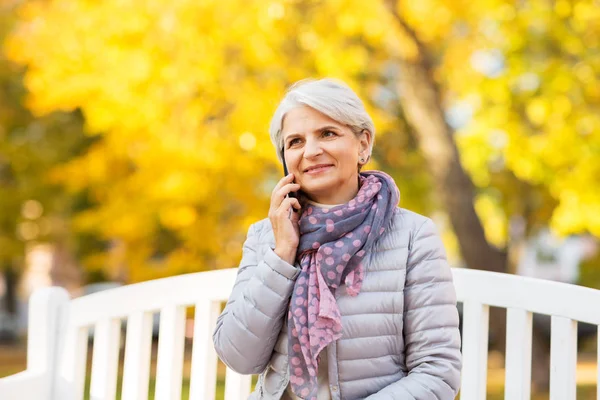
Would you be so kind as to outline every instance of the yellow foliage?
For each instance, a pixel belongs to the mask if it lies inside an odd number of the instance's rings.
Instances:
[[[598,73],[600,64],[594,54],[600,50],[600,20],[597,6],[589,0],[547,2],[542,0],[532,0],[518,5],[512,2],[477,2],[479,6],[465,6],[464,31],[458,40],[447,40],[443,62],[438,69],[449,94],[447,102],[461,101],[476,94],[481,102],[473,105],[473,121],[459,129],[458,143],[462,160],[477,185],[483,188],[498,183],[489,166],[499,159],[518,178],[537,187],[545,187],[558,205],[548,222],[558,231],[565,234],[589,231],[598,234],[600,213],[600,190],[597,176],[600,163],[600,126],[595,104],[600,97]],[[494,131],[504,132],[509,140],[499,148],[490,139]],[[471,58],[474,51],[482,51],[484,64],[477,65],[478,60]],[[519,196],[508,187],[502,190],[505,197]],[[492,223],[485,216],[486,234]]]
[[[382,88],[396,94],[397,57],[414,58],[418,50],[412,38],[400,27],[384,1],[332,0],[323,2],[236,0],[207,1],[127,0],[56,0],[23,2],[19,12],[20,22],[4,47],[9,58],[28,67],[25,83],[30,92],[28,105],[39,116],[56,110],[82,110],[88,132],[99,139],[85,155],[53,171],[51,177],[74,191],[87,190],[99,206],[77,218],[77,227],[101,232],[106,239],[122,241],[125,250],[122,258],[131,266],[130,279],[135,280],[203,268],[235,267],[248,224],[266,215],[270,191],[282,173],[267,133],[268,120],[288,84],[309,76],[332,76],[346,80],[366,100],[380,133],[401,131],[395,98],[389,107],[379,106]],[[600,120],[593,104],[600,99],[598,48],[600,41],[598,11],[592,0],[579,0],[574,2],[535,0],[519,3],[503,0],[468,1],[424,0],[394,3],[399,12],[434,56],[434,75],[442,89],[444,105],[466,100],[471,106],[473,117],[456,131],[463,164],[479,187],[494,185],[501,169],[523,180],[547,188],[559,205],[550,222],[562,232],[589,230],[598,234]],[[476,205],[490,240],[499,245],[506,241],[508,216],[499,196],[480,195]],[[501,190],[504,197],[520,196],[507,184]]]
[[[528,117],[533,124],[538,126],[543,125],[546,121],[549,115],[550,109],[547,99],[541,98],[533,98],[528,104],[526,109]]]
[[[475,202],[475,208],[477,213],[484,222],[485,235],[489,242],[500,248],[506,246],[508,224],[508,218],[504,213],[497,199],[494,199],[491,195],[483,194],[478,196]]]
[[[383,4],[367,8],[363,2],[329,2],[322,6],[308,3],[225,0],[220,2],[115,0],[92,2],[81,0],[59,0],[52,2],[26,2],[19,10],[20,23],[5,45],[6,54],[13,60],[29,66],[26,83],[30,93],[28,106],[39,115],[56,110],[82,109],[88,132],[100,138],[86,155],[52,171],[53,180],[75,191],[88,190],[99,206],[76,217],[76,227],[124,242],[125,258],[131,267],[130,280],[194,270],[235,266],[248,224],[266,216],[271,187],[282,174],[266,130],[271,115],[287,84],[308,76],[331,75],[348,81],[366,97],[370,96],[357,81],[367,70],[385,61],[374,59],[360,38],[373,46],[398,45],[394,39],[398,31]],[[148,261],[163,228],[173,233],[179,245],[165,249]],[[390,118],[382,112],[375,118],[383,123]],[[151,268],[155,273],[140,273],[138,269]]]

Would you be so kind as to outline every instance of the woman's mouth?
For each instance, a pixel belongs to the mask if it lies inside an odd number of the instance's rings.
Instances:
[[[328,170],[333,166],[331,165],[322,165],[324,166],[319,166],[315,168],[312,168],[306,171],[305,174],[312,175],[316,175],[324,172]]]

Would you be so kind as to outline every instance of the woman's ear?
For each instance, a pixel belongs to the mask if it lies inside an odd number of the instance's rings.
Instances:
[[[359,158],[363,158],[367,163],[370,157],[370,150],[372,139],[372,133],[364,128],[359,137]]]

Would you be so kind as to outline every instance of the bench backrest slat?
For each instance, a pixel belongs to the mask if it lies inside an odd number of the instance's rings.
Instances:
[[[190,400],[214,400],[216,392],[217,364],[217,358],[212,339],[213,331],[220,312],[220,303],[215,301],[207,300],[197,303],[195,307],[194,330],[194,336],[192,350],[192,360],[190,376]]]
[[[120,334],[121,322],[116,319],[106,319],[95,323],[92,362],[90,392],[92,399],[114,400],[116,396],[117,378],[119,352]]]
[[[228,368],[227,368],[226,372],[225,387],[225,393],[224,400],[238,400],[247,398],[251,391],[251,375],[240,375]]]
[[[551,318],[551,355],[550,378],[550,400],[575,400],[576,396],[576,377],[577,355],[577,322],[568,318],[553,316]]]
[[[507,334],[505,368],[505,399],[518,400],[529,400],[531,392],[531,371],[532,349],[532,313],[525,310],[510,308],[507,311]]]
[[[57,360],[58,366],[57,365],[58,372],[54,388],[54,394],[53,399],[70,400],[82,400],[84,395],[88,342],[88,336],[89,328],[85,327],[69,327],[68,320],[64,330],[65,334],[59,346],[59,351],[61,355]]]
[[[463,304],[463,331],[462,338],[463,366],[461,378],[461,400],[485,400],[486,396],[488,342],[489,316],[489,306],[471,301]]]
[[[141,310],[130,315],[127,319],[126,343],[124,359],[122,400],[140,400],[148,398],[148,391],[150,370],[153,314],[149,312]]]
[[[66,289],[54,287],[37,290],[30,299],[29,306],[29,313],[27,349],[27,371],[33,374],[39,374],[40,378],[34,383],[40,390],[44,397],[37,396],[38,400],[52,400],[52,389],[56,372],[55,368],[57,361],[62,355],[60,351],[61,335],[70,299]],[[22,388],[27,391],[35,391],[25,383]],[[18,398],[15,393],[7,393],[9,398]],[[24,392],[21,398],[26,398],[28,392]],[[1,399],[4,393],[0,393]]]
[[[600,399],[600,326],[597,330],[597,376],[596,380],[597,386],[597,394],[596,399]]]
[[[185,338],[185,314],[186,310],[185,306],[169,305],[161,310],[157,362],[155,400],[162,400],[177,399],[181,398],[182,379]]]

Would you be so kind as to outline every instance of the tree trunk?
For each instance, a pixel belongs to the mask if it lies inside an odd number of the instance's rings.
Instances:
[[[0,326],[0,343],[12,343],[16,341],[17,337],[16,327],[17,317],[17,275],[13,269],[10,266],[3,269],[3,274],[5,286],[5,291],[2,304],[0,306],[0,316],[3,310],[8,318],[4,320],[5,326]]]
[[[17,278],[16,274],[13,269],[9,267],[4,270],[4,277],[6,290],[5,294],[4,303],[4,309],[9,313],[14,315],[17,311],[17,295],[16,290]]]
[[[407,121],[412,127],[421,151],[429,166],[434,179],[436,192],[440,197],[447,212],[454,231],[457,237],[462,257],[469,268],[498,272],[507,272],[507,254],[491,245],[485,238],[483,227],[474,207],[474,185],[461,164],[457,147],[453,139],[453,129],[446,123],[438,84],[434,80],[431,67],[428,61],[426,49],[418,39],[414,31],[403,19],[397,10],[395,1],[391,0],[387,2],[390,10],[405,33],[413,40],[417,51],[397,58],[400,69],[398,87],[400,102]],[[533,378],[535,388],[546,388],[549,380],[549,362],[548,351],[544,343],[537,342],[536,328],[534,325]],[[505,347],[506,329],[505,313],[493,307],[490,314],[490,332],[501,349]]]

